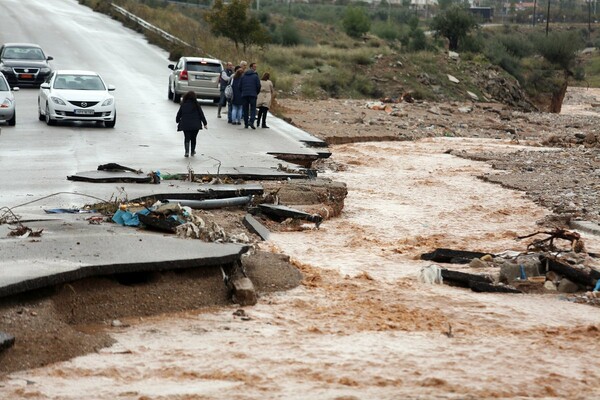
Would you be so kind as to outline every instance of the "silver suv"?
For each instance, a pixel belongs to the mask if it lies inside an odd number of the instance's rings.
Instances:
[[[182,95],[191,90],[195,92],[198,98],[205,99],[212,99],[216,104],[220,99],[219,78],[223,68],[221,61],[216,59],[196,57],[181,57],[176,65],[170,64],[167,66],[173,71],[169,77],[168,94],[168,98],[179,104]]]

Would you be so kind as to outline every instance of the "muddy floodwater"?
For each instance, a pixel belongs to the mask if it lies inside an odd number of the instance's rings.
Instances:
[[[107,328],[117,343],[92,354],[37,369],[17,372],[0,381],[0,399],[222,399],[226,397],[245,399],[493,399],[505,398],[580,399],[600,398],[600,362],[596,352],[600,342],[600,308],[570,302],[561,294],[517,295],[479,293],[443,285],[430,285],[417,282],[418,270],[430,263],[419,259],[421,254],[442,247],[498,253],[507,250],[525,251],[525,244],[514,240],[516,236],[535,232],[547,211],[527,199],[524,194],[482,181],[476,177],[492,170],[488,164],[452,156],[447,150],[515,151],[519,146],[506,140],[431,138],[413,142],[362,143],[332,146],[332,164],[344,167],[329,169],[320,175],[347,183],[349,192],[342,216],[301,232],[277,233],[261,247],[288,254],[305,275],[304,284],[294,290],[261,296],[257,305],[245,308],[245,318],[234,314],[238,307],[234,306],[122,322],[130,326]],[[599,238],[582,233],[588,251],[600,253]]]

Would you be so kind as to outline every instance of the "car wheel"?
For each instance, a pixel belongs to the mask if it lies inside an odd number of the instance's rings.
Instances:
[[[42,113],[41,108],[39,101],[38,102],[38,117],[39,121],[45,121],[45,117]]]
[[[115,112],[114,119],[111,121],[105,121],[104,123],[105,127],[110,128],[114,128],[114,127],[116,123],[117,115],[115,110]]]
[[[177,93],[174,93],[173,97],[173,101],[176,103],[180,103],[181,99],[181,95]]]
[[[47,125],[51,126],[56,125],[56,120],[54,120],[51,118],[48,104],[46,104],[45,115],[45,120],[47,124]]]
[[[15,126],[16,124],[16,111],[15,111],[11,119],[8,120],[8,125],[11,126]]]
[[[171,85],[169,85],[168,90],[168,98],[169,100],[173,100],[174,94],[171,88]]]

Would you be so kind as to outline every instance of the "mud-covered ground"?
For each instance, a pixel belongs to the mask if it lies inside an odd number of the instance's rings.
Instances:
[[[571,94],[567,104],[585,103],[568,111],[588,114],[568,115],[524,114],[491,104],[395,104],[385,111],[358,101],[282,102],[286,115],[298,126],[333,143],[333,157],[320,166],[323,178],[347,183],[348,195],[341,215],[317,193],[323,189],[291,190],[290,204],[302,204],[300,191],[319,201],[304,206],[336,215],[315,229],[314,224],[270,226],[276,232],[254,257],[244,260],[261,296],[258,304],[239,313],[223,294],[220,271],[166,273],[125,285],[111,277],[75,283],[29,298],[15,299],[1,308],[0,329],[19,336],[16,346],[0,354],[1,372],[17,371],[0,380],[0,388],[9,398],[78,399],[93,391],[96,398],[222,398],[224,394],[244,398],[329,398],[344,399],[391,398],[594,398],[600,396],[600,366],[592,350],[598,341],[600,309],[571,302],[554,292],[531,295],[478,294],[464,289],[420,284],[415,277],[423,265],[420,254],[442,247],[498,253],[506,249],[523,250],[527,244],[514,238],[540,229],[540,223],[563,223],[576,216],[594,220],[600,210],[595,195],[596,136],[600,128],[592,106],[597,100],[587,92]],[[585,235],[587,250],[600,253],[600,239]],[[27,369],[89,352],[88,356],[34,370]],[[220,216],[222,222],[232,228],[231,217]]]

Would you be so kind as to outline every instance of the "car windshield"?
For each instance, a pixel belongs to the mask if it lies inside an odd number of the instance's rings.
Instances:
[[[4,59],[16,59],[39,60],[45,60],[46,58],[40,48],[32,47],[8,47],[3,50],[2,57]]]
[[[221,71],[221,65],[216,63],[198,62],[192,62],[188,61],[187,64],[187,69],[188,71],[199,72],[204,72],[215,73],[219,74]]]
[[[79,90],[105,90],[105,87],[101,79],[96,75],[58,75],[54,82],[53,88],[56,89]]]

